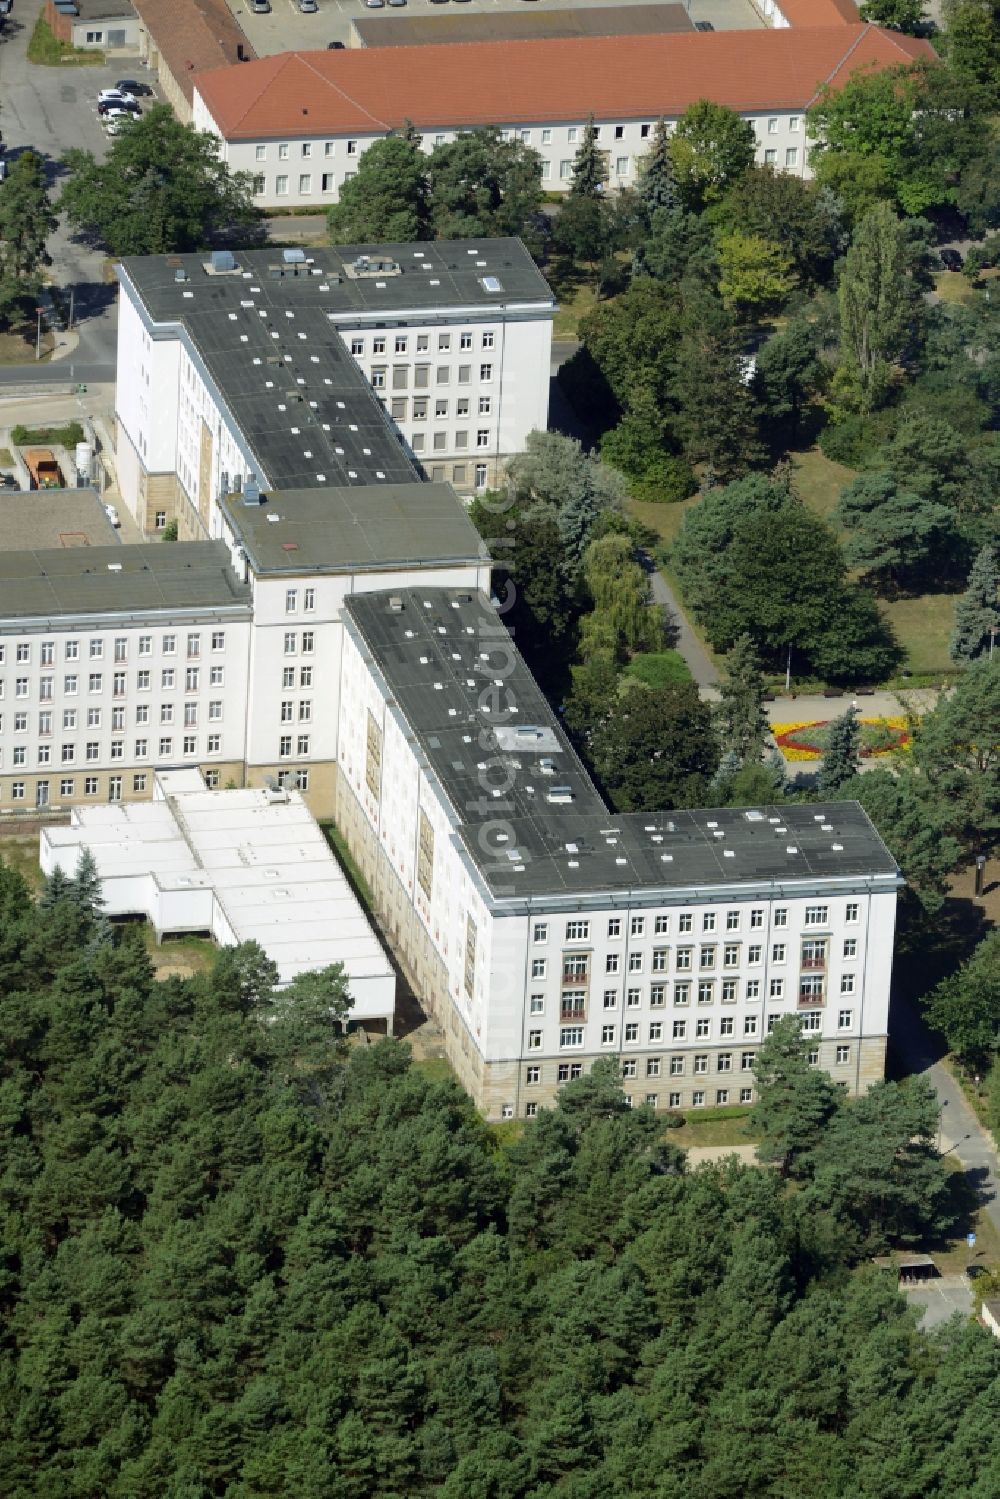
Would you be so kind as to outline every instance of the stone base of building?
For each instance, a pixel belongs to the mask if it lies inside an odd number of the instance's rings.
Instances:
[[[105,802],[132,802],[152,799],[154,767],[140,763],[126,766],[60,766],[21,775],[16,768],[0,779],[0,814],[31,811],[68,812],[71,807],[93,805]],[[242,761],[208,763],[200,767],[208,785],[216,784],[221,788],[231,784],[243,786],[244,767]]]

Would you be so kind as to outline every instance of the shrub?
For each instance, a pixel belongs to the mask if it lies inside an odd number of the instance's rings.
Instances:
[[[16,446],[50,445],[59,445],[70,448],[83,441],[85,434],[82,426],[77,420],[60,427],[47,427],[29,428],[21,424],[15,425],[11,431],[11,439]]]
[[[624,675],[633,677],[647,686],[655,689],[691,680],[691,674],[685,660],[676,650],[670,649],[664,651],[640,653],[635,656],[625,669]]]

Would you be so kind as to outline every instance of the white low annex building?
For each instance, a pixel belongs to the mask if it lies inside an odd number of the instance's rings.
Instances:
[[[348,979],[354,1021],[383,1022],[391,1034],[396,983],[392,967],[301,795],[281,788],[208,790],[197,769],[157,773],[152,802],[110,804],[74,809],[70,826],[43,827],[40,837],[40,863],[46,875],[58,868],[72,876],[85,847],[96,861],[108,915],[145,915],[158,935],[208,931],[221,946],[255,939],[277,967],[281,987],[302,973],[342,962]]]

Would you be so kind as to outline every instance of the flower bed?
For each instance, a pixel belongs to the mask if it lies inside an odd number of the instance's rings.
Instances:
[[[772,724],[772,730],[777,746],[788,761],[814,761],[821,758],[825,750],[832,720]],[[900,717],[861,719],[861,758],[875,758],[907,749],[910,743],[907,720]]]

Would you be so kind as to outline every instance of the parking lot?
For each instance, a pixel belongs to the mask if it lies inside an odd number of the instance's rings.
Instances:
[[[464,13],[530,10],[558,10],[611,5],[614,0],[532,0],[529,5],[526,0],[446,0],[443,4],[429,0],[407,0],[406,11],[386,5],[376,9],[368,9],[363,0],[318,0],[318,13],[302,15],[295,0],[270,0],[271,12],[265,15],[252,14],[247,0],[227,0],[229,7],[257,54],[263,56],[290,50],[323,49],[333,40],[349,45],[351,21],[359,17],[373,18],[411,13],[446,16],[457,9]],[[764,25],[748,0],[687,0],[687,8],[693,21],[709,21],[717,29],[755,29]],[[629,0],[633,3],[661,4],[663,0]]]

